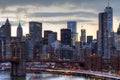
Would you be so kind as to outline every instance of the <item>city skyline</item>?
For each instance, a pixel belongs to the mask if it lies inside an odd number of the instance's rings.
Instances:
[[[12,28],[12,35],[14,36],[13,32],[16,31],[20,19],[23,29],[23,33],[24,35],[29,32],[28,27],[29,29],[28,23],[29,25],[29,21],[35,21],[42,22],[43,24],[43,30],[50,30],[58,32],[58,39],[60,39],[60,29],[63,28],[67,28],[67,21],[76,21],[77,23],[77,32],[79,33],[78,37],[78,41],[80,37],[80,30],[83,28],[81,27],[82,25],[85,30],[86,28],[86,34],[89,35],[93,35],[95,39],[96,37],[96,30],[98,30],[98,13],[103,12],[106,6],[108,6],[108,0],[99,0],[101,1],[95,0],[91,0],[93,1],[87,0],[63,0],[65,1],[52,0],[46,1],[48,0],[34,0],[36,1],[30,0],[23,0],[19,1],[13,0],[8,0],[4,1],[0,1],[0,16],[1,14],[0,21],[0,25],[4,24],[4,23],[6,20],[6,18],[9,18],[10,22],[13,27]],[[119,8],[118,6],[120,1],[118,0],[111,0],[110,3],[110,5],[113,9],[113,27],[116,33],[117,30],[120,18],[119,15]]]

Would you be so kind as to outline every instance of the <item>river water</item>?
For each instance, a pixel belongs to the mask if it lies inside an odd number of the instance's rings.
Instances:
[[[1,71],[0,74],[0,80],[89,80],[91,79],[86,79],[85,77],[71,76],[73,75],[70,76],[57,74],[43,73],[27,73],[27,75],[24,79],[24,77],[12,77],[10,76],[10,72]]]

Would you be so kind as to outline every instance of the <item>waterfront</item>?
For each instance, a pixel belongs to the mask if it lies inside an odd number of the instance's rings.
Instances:
[[[10,72],[2,71],[0,73],[0,80],[91,80],[84,77],[74,76],[70,75],[72,76],[62,75],[55,74],[45,73],[27,73],[27,74],[26,78],[18,77],[14,78],[16,77],[11,77],[10,74]]]

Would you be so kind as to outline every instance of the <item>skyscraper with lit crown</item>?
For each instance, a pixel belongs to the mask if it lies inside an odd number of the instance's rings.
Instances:
[[[113,30],[113,9],[114,8],[110,7],[109,2],[109,0],[108,1],[108,6],[106,7],[104,11],[107,13],[107,25],[108,33],[108,37],[110,35],[112,30]]]

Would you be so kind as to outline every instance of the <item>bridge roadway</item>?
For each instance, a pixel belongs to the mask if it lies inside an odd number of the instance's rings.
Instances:
[[[67,70],[65,69],[59,70],[47,69],[47,71],[51,71],[62,72],[69,72],[67,73],[71,72],[69,73],[83,74],[89,75],[98,76],[110,78],[116,79],[120,79],[120,75],[115,74],[111,74],[102,72],[92,71],[78,70]],[[83,64],[85,63],[80,61],[74,60],[57,60],[43,59],[31,59],[24,61],[27,62],[51,62],[64,63],[79,63]],[[0,59],[0,62],[18,62],[21,60],[14,58],[10,59]]]
[[[108,73],[102,72],[94,71],[80,70],[74,70],[60,69],[56,70],[52,69],[48,69],[45,71],[54,72],[58,72],[65,73],[69,73],[73,74],[71,73],[78,74],[83,74],[87,75],[96,76],[107,78],[115,79],[116,80],[116,79],[119,80],[120,79],[120,75]]]

